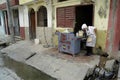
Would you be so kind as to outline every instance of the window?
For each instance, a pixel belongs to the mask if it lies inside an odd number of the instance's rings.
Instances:
[[[58,2],[66,1],[68,0],[58,0]]]
[[[62,8],[58,8],[57,11],[57,27],[74,27],[75,15],[75,7],[64,7]]]
[[[37,16],[38,20],[37,18],[38,25],[37,23],[38,26],[47,27],[47,11],[45,7],[43,6],[41,6],[38,11]]]
[[[70,28],[70,27],[75,29],[75,33],[76,32],[81,29],[82,24],[85,23],[88,25],[92,25],[93,23],[94,11],[93,13],[94,9],[93,11],[94,7],[93,4],[88,4],[90,5],[81,5],[71,6],[65,7],[57,8],[56,14],[56,18],[57,22],[56,20],[57,26],[58,27],[65,27],[66,29],[66,27]]]

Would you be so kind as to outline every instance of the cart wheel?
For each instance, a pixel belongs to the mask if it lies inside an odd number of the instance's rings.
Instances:
[[[75,58],[75,54],[72,54],[73,57],[72,60],[76,59]]]
[[[72,54],[73,57],[75,57],[75,54]]]
[[[58,52],[61,53],[61,51]]]

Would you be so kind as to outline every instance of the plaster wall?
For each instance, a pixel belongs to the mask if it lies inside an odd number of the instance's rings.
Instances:
[[[4,25],[4,21],[2,11],[0,11],[0,20],[1,18],[0,22],[1,20],[0,31],[0,40],[5,38],[5,32]]]
[[[46,44],[46,39],[47,41],[47,43],[50,45],[52,45],[52,33],[53,29],[52,22],[52,8],[51,1],[47,2],[39,1],[41,2],[39,2],[32,4],[28,5],[29,9],[30,11],[30,9],[34,9],[36,16],[36,38],[40,40],[40,43],[45,44]],[[37,12],[41,6],[42,6],[46,7],[47,11],[47,15],[48,23],[47,22],[48,26],[47,27],[39,26],[37,24]]]
[[[6,2],[5,0],[0,0],[0,4],[2,4]]]
[[[28,8],[27,6],[20,6],[19,9],[19,18],[20,24],[19,22],[20,26],[21,31],[22,29],[21,33],[22,31],[21,36],[25,36],[22,38],[28,39],[29,35],[29,28],[28,30],[29,26],[29,21]],[[27,27],[27,31],[26,29]],[[23,31],[23,29],[24,29],[24,30]]]

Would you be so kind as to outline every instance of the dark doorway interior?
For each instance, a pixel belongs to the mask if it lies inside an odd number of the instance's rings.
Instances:
[[[76,6],[75,9],[75,20],[76,24],[75,22],[74,34],[75,34],[80,30],[81,30],[82,23],[83,25],[85,23],[89,26],[93,25],[93,5],[91,4],[89,5],[84,5]],[[85,40],[81,40],[81,48],[82,50],[86,49],[86,38]]]
[[[8,24],[8,20],[7,11],[5,11],[3,12],[4,18],[5,29],[5,33],[8,35],[10,35],[10,30]]]
[[[19,20],[19,16],[18,9],[14,9],[13,12],[13,17],[14,23],[13,21],[14,29],[14,35],[16,36],[20,36],[20,31]]]
[[[76,22],[74,30],[74,31],[76,35],[76,31],[77,33],[80,29],[81,31],[81,27],[83,23],[85,23],[90,26],[93,25],[93,4],[89,5],[84,5],[76,6],[75,11],[76,15],[75,18],[76,18],[75,22]]]
[[[47,21],[47,11],[46,7],[43,6],[42,5],[38,11],[37,18],[38,19],[37,22],[38,26],[43,27],[47,27],[48,26]]]
[[[33,8],[30,12],[30,39],[35,39],[36,37],[36,32],[35,19],[35,12]]]

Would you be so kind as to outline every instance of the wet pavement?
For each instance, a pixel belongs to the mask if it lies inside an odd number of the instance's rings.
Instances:
[[[4,66],[3,58],[2,57],[1,52],[0,54],[0,80],[23,80],[21,78],[16,75],[16,73]]]
[[[17,62],[12,59],[11,59],[4,54],[1,54],[0,52],[0,80],[55,80],[57,79],[53,78],[50,76],[32,67],[20,62]]]
[[[5,48],[1,50],[3,52],[1,53],[6,53],[7,56],[14,60],[19,62],[24,63],[33,67],[53,77],[57,79],[58,80],[83,80],[86,75],[88,71],[88,69],[93,67],[99,63],[99,58],[101,58],[97,55],[88,56],[84,56],[84,55],[80,53],[82,55],[77,55],[74,57],[68,54],[60,53],[59,54],[57,49],[50,48],[52,47],[46,48],[44,48],[43,45],[37,45],[30,41],[21,41],[19,42],[18,42],[9,46],[10,47]],[[34,55],[32,54],[37,53]]]

